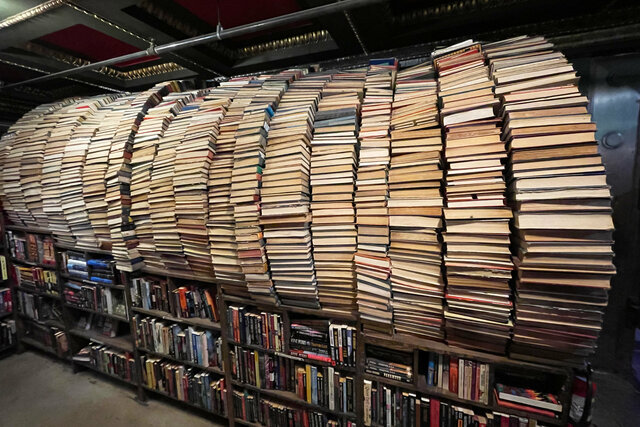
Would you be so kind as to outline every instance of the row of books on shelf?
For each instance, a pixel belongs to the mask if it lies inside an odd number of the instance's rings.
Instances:
[[[278,427],[282,426],[295,427],[355,427],[357,423],[340,418],[331,417],[321,412],[305,409],[292,407],[266,399],[260,398],[253,393],[246,391],[234,390],[233,394],[234,412],[235,418],[249,422],[263,425],[269,427]]]
[[[463,399],[480,402],[485,404],[489,404],[490,385],[490,366],[484,363],[452,356],[429,352],[427,356],[421,351],[421,365],[426,362],[426,370],[425,377],[427,386],[431,386],[443,391],[452,393]]]
[[[273,355],[235,346],[231,352],[232,377],[239,381],[262,389],[286,391],[293,393],[306,402],[342,412],[354,412],[354,377],[341,375],[336,369],[330,366],[320,367],[304,363],[304,359],[283,355]]]
[[[136,378],[135,359],[131,353],[117,350],[105,345],[94,343],[90,343],[73,356],[73,360],[76,362],[87,364],[99,371],[122,379],[129,382],[135,382]]]
[[[83,252],[71,251],[66,251],[61,253],[62,262],[65,267],[66,271],[72,278],[82,280],[88,280],[99,283],[108,284],[115,284],[116,280],[115,275],[115,261],[111,258],[105,258],[87,259]]]
[[[356,328],[345,324],[333,324],[327,320],[299,320],[291,322],[290,331],[290,354],[328,362],[343,366],[355,367],[356,341]]]
[[[170,284],[165,280],[155,279],[146,277],[132,279],[131,294],[133,306],[149,310],[160,310],[179,318],[197,318],[208,319],[214,322],[219,322],[219,317],[216,300],[216,293],[214,289],[192,285],[188,286],[181,286],[175,289],[170,289]]]
[[[13,270],[16,281],[22,288],[31,289],[53,294],[58,295],[57,276],[55,271],[42,268],[43,267],[28,267],[17,265],[13,265]]]
[[[364,380],[364,426],[401,427],[515,427],[534,427],[538,425],[536,419],[507,414],[498,411],[473,409],[468,407],[427,396],[422,396],[418,393],[404,391],[397,387],[385,385],[375,381]]]
[[[141,356],[143,382],[147,387],[168,395],[178,400],[186,402],[211,412],[222,415],[226,414],[226,388],[224,378],[220,378],[215,374],[189,367],[159,358],[147,356]]]
[[[0,315],[7,313],[11,313],[13,310],[13,306],[12,293],[11,289],[7,288],[0,288]]]
[[[18,312],[25,316],[35,320],[45,321],[51,319],[56,319],[61,317],[61,310],[59,301],[22,291],[23,290],[18,290],[16,296],[18,307]]]
[[[69,341],[66,332],[56,327],[51,327],[33,322],[23,322],[24,334],[25,337],[31,339],[52,350],[61,358],[66,358],[69,354]]]
[[[371,346],[367,346],[366,351],[365,368],[365,372],[375,375],[394,380],[408,383],[412,383],[414,378],[413,367],[413,354],[400,352],[381,347]]]
[[[10,253],[13,258],[20,261],[28,261],[46,265],[56,266],[55,256],[54,241],[51,237],[37,234],[31,234],[19,235],[11,231],[7,231],[6,234]]]
[[[5,320],[0,322],[0,349],[12,346],[16,343],[16,324],[15,320]]]
[[[229,306],[227,310],[228,328],[228,336],[235,341],[243,344],[254,345],[267,349],[278,351],[284,351],[284,333],[282,315],[275,313],[270,313],[252,310],[245,307],[233,306]]]
[[[127,312],[124,299],[124,291],[116,289],[100,287],[88,284],[83,284],[71,281],[65,283],[63,290],[64,297],[67,304],[81,308],[88,309],[98,312],[127,317]]]
[[[87,331],[93,331],[103,336],[112,338],[117,336],[119,331],[124,323],[104,316],[99,314],[90,313],[89,315],[85,316],[84,315],[80,316],[76,324],[76,328]],[[129,325],[125,324],[126,329],[129,329]]]
[[[200,330],[191,326],[187,327],[174,323],[151,317],[144,317],[136,314],[133,318],[134,327],[137,332],[137,345],[150,351],[167,355],[177,359],[207,367],[222,368],[222,338],[209,330]]]

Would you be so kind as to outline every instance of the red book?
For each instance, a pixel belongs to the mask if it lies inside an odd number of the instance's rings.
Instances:
[[[451,356],[450,360],[449,373],[449,391],[455,394],[458,394],[458,357]]]
[[[494,388],[494,393],[495,399],[497,404],[504,407],[511,408],[523,411],[542,415],[554,418],[556,414],[554,412],[525,405],[523,405],[499,399],[497,391]]]
[[[429,425],[432,426],[439,426],[440,424],[440,401],[432,398],[431,400],[430,407],[430,421]]]

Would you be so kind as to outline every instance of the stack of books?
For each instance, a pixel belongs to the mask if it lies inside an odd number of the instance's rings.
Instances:
[[[176,202],[174,190],[174,176],[176,172],[176,149],[180,144],[183,137],[203,101],[203,97],[199,96],[183,107],[169,124],[163,135],[158,140],[156,152],[150,174],[148,201],[152,226],[154,247],[160,256],[161,264],[155,265],[156,268],[164,268],[171,271],[190,272],[181,241],[176,218]],[[149,260],[146,264],[153,267],[153,260]]]
[[[67,244],[74,244],[74,240],[70,237],[70,230],[63,211],[61,195],[65,192],[77,190],[82,186],[80,173],[70,173],[66,168],[68,164],[63,165],[67,145],[71,151],[75,148],[68,143],[77,128],[86,118],[91,116],[102,102],[109,100],[102,97],[95,97],[79,101],[64,108],[55,114],[58,120],[46,141],[43,145],[44,153],[39,189],[35,193],[40,200],[42,212],[46,217],[46,222],[41,224],[30,222],[24,217],[22,221],[31,226],[43,226],[50,229],[57,238]],[[21,168],[21,182],[25,184],[26,172],[33,178],[32,172],[23,164]],[[67,159],[74,163],[73,155]],[[26,209],[25,216],[30,211]],[[40,135],[43,139],[46,135]],[[23,187],[23,192],[27,189]]]
[[[328,79],[326,74],[305,76],[291,83],[279,102],[277,110],[270,123],[267,143],[265,164],[261,192],[262,209],[260,222],[263,227],[272,278],[279,299],[282,303],[310,308],[319,308],[317,293],[317,285],[311,247],[309,200],[310,194],[309,182],[312,126],[321,90]]]
[[[206,371],[202,371],[170,361],[145,355],[141,356],[142,380],[145,386],[151,389],[159,391],[178,400],[184,401],[210,412],[223,415],[226,413],[226,390],[224,378],[220,378],[215,374]]]
[[[357,347],[356,338],[356,328],[351,326],[338,324],[333,324],[326,320],[302,320],[298,321],[292,321],[290,335],[290,354],[297,356],[314,360],[318,360],[334,364],[340,366],[355,366],[355,356]]]
[[[243,78],[221,83],[227,89],[236,91],[225,115],[220,124],[218,137],[216,143],[216,154],[209,169],[208,186],[208,195],[209,207],[207,227],[213,268],[216,279],[221,285],[225,294],[229,294],[246,297],[248,293],[238,258],[238,254],[235,231],[234,209],[230,202],[232,174],[234,161],[235,135],[243,116],[244,110],[260,87],[252,78]]]
[[[434,398],[407,391],[375,381],[364,380],[364,416],[363,425],[368,426],[376,425],[381,426],[481,426],[494,427],[512,425],[537,425],[536,420],[523,417],[505,415],[486,410],[473,409]]]
[[[413,354],[396,351],[381,347],[366,346],[365,372],[367,373],[394,380],[413,384]]]
[[[493,93],[493,84],[479,44],[470,42],[463,47],[455,46],[452,52],[444,52],[434,60],[438,73],[438,93],[440,100],[441,120],[446,132],[445,153],[448,168],[446,176],[446,207],[444,213],[447,228],[443,238],[446,245],[445,265],[447,278],[446,305],[445,313],[447,340],[450,344],[480,349],[497,353],[504,353],[512,328],[511,314],[512,306],[509,282],[513,268],[509,248],[509,221],[512,216],[511,211],[506,205],[505,194],[506,187],[503,172],[507,154],[504,144],[500,139],[500,119],[495,117],[498,100]]]
[[[166,312],[178,318],[197,318],[208,319],[214,322],[219,322],[215,290],[196,286],[180,286],[172,290],[166,281],[147,278],[136,278],[132,280],[131,295],[133,306],[149,310],[158,310]]]
[[[515,261],[517,269],[516,294],[516,319],[511,353],[514,357],[559,359],[578,362],[593,353],[602,323],[611,278],[615,271],[612,248],[614,227],[611,216],[611,196],[595,136],[596,126],[587,110],[587,98],[578,91],[576,74],[571,64],[542,37],[519,37],[488,45],[486,52],[502,103],[501,107],[504,120],[503,137],[510,150],[510,197],[515,214]]]
[[[199,330],[191,326],[187,327],[154,318],[144,317],[137,315],[132,318],[136,332],[137,346],[152,352],[168,355],[176,359],[196,364],[203,367],[222,367],[222,342],[220,336],[215,336],[211,330]]]
[[[111,239],[112,249],[119,270],[131,272],[143,268],[142,256],[138,250],[135,226],[131,217],[131,190],[132,172],[131,163],[133,144],[137,132],[142,123],[148,109],[159,104],[164,96],[171,92],[177,92],[181,86],[175,82],[161,83],[146,91],[139,93],[125,109],[119,120],[118,128],[113,136],[109,153],[109,162],[105,176],[106,184],[107,220]]]
[[[90,140],[85,160],[85,164],[82,174],[83,187],[82,187],[84,203],[93,232],[82,237],[77,241],[78,246],[89,249],[105,247],[110,248],[110,231],[107,219],[107,212],[108,204],[106,198],[106,175],[109,164],[111,144],[119,128],[120,122],[126,110],[129,108],[136,95],[128,95],[117,99],[113,102],[100,107],[96,114],[102,115],[104,110],[102,122]],[[125,175],[122,179],[127,179],[131,177]]]
[[[424,375],[424,381],[428,387],[432,387],[440,392],[449,393],[456,395],[461,399],[474,401],[489,404],[491,369],[489,364],[473,360],[430,352],[426,354],[421,353],[421,358],[419,364],[419,368]]]
[[[336,310],[340,312],[353,312],[355,308],[355,272],[353,259],[357,243],[357,232],[355,223],[354,196],[355,172],[357,157],[357,138],[360,110],[364,87],[364,71],[349,73],[335,73],[324,87],[313,125],[313,131],[311,163],[312,225],[313,256],[318,287],[318,296],[323,309]]]
[[[153,162],[157,151],[157,145],[171,122],[182,107],[195,97],[196,93],[192,92],[174,92],[164,97],[158,105],[149,109],[138,129],[133,143],[131,160],[132,170],[130,187],[131,199],[131,210],[130,214],[135,226],[135,236],[137,243],[137,250],[142,257],[145,267],[162,268],[163,264],[159,253],[156,252],[153,242],[153,231],[149,201],[150,188],[149,183],[151,179]],[[160,208],[163,212],[166,208]]]
[[[212,264],[207,227],[209,202],[207,186],[210,166],[215,154],[215,145],[218,135],[220,122],[226,113],[230,100],[235,91],[222,88],[217,88],[204,96],[204,100],[195,114],[186,130],[180,145],[176,148],[175,169],[173,180],[177,222],[180,238],[189,267],[191,272],[197,276],[212,277],[214,273]]]
[[[497,382],[494,389],[494,396],[497,405],[503,407],[550,417],[558,417],[562,414],[563,408],[562,404],[558,401],[558,396],[551,393],[544,393],[533,390],[520,387],[514,387],[506,385]]]
[[[262,389],[286,391],[293,393],[305,402],[342,412],[354,412],[354,377],[342,374],[333,367],[329,366],[321,367],[304,363],[304,359],[285,355],[273,355],[256,350],[244,349],[235,345],[231,351],[231,362],[233,379]]]
[[[42,121],[43,125],[49,119],[60,109],[77,100],[76,98],[67,98],[66,100],[48,104],[43,104],[28,112],[9,128],[8,132],[3,135],[1,140],[2,152],[1,160],[3,172],[0,181],[0,192],[3,202],[3,208],[12,224],[24,224],[17,210],[27,210],[21,189],[20,180],[21,160],[24,153],[32,143],[31,138]],[[41,215],[40,224],[44,224],[47,216]],[[39,196],[39,192],[35,192]]]
[[[389,281],[390,271],[390,261],[388,257],[389,235],[389,221],[387,207],[388,188],[387,183],[387,176],[390,160],[390,140],[389,133],[391,118],[391,110],[397,63],[395,59],[371,61],[365,80],[365,95],[363,100],[361,125],[359,133],[360,147],[355,196],[358,238],[357,251],[354,258],[357,276],[357,301],[361,319],[369,328],[392,332],[392,322],[391,294]]]
[[[17,223],[35,227],[48,227],[48,214],[43,211],[45,204],[51,204],[50,200],[44,204],[41,192],[46,191],[53,197],[52,193],[56,188],[52,181],[59,182],[61,170],[51,170],[52,165],[57,163],[59,167],[64,148],[70,134],[78,123],[74,120],[77,110],[74,108],[83,102],[75,98],[72,103],[67,104],[60,109],[43,116],[38,121],[30,134],[23,139],[18,139],[11,151],[18,150],[21,155],[20,159],[16,162],[17,166],[14,185],[7,185],[8,194],[12,195],[12,206],[17,212],[19,219]],[[47,150],[50,140],[51,129],[60,129],[53,132],[51,142],[55,142],[55,147],[51,147]],[[13,189],[20,191],[20,198],[14,198],[18,194],[11,194]]]
[[[227,310],[228,326],[228,336],[236,342],[244,344],[255,345],[267,349],[278,351],[283,351],[285,347],[284,342],[284,332],[282,320],[282,315],[274,313],[251,311],[243,307],[229,306]]]
[[[83,120],[77,126],[65,148],[62,161],[62,169],[60,179],[60,198],[62,211],[69,231],[59,231],[55,237],[59,242],[71,245],[76,245],[88,235],[89,242],[95,241],[83,197],[83,172],[86,162],[86,157],[91,139],[104,120],[107,111],[104,107],[116,99],[115,95],[94,98],[85,104],[77,107],[78,112],[82,112],[78,120]],[[85,247],[88,242],[84,242]]]
[[[235,417],[246,422],[257,425],[272,426],[280,426],[293,425],[298,426],[355,427],[356,423],[345,419],[335,420],[329,419],[326,414],[297,407],[291,407],[284,404],[257,397],[246,391],[233,391]]]
[[[92,344],[80,350],[77,354],[73,356],[73,360],[76,361],[89,364],[99,371],[112,375],[117,376],[127,381],[132,382],[136,382],[136,377],[135,360],[133,354],[116,350],[105,345],[99,344]]]
[[[284,71],[278,75],[264,77],[261,88],[255,92],[250,104],[245,107],[243,117],[238,126],[236,133],[230,203],[234,205],[235,235],[238,248],[238,255],[250,296],[258,301],[273,304],[277,301],[271,278],[267,256],[264,245],[263,231],[260,225],[260,191],[265,158],[266,140],[270,121],[280,100],[288,85],[298,73]]]
[[[433,69],[430,64],[420,64],[398,72],[391,118],[391,166],[388,179],[389,193],[388,203],[390,232],[391,287],[394,325],[396,332],[407,333],[429,338],[442,339],[444,335],[443,326],[443,309],[444,285],[441,272],[442,257],[439,239],[443,201],[441,190],[443,173],[441,167],[442,138],[438,118],[436,87]]]

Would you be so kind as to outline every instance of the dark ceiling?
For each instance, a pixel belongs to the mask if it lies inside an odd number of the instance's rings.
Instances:
[[[640,2],[633,0],[594,1],[588,0],[470,0],[447,1],[390,0],[374,5],[287,25],[268,32],[264,31],[173,52],[160,57],[155,56],[76,74],[70,77],[0,90],[0,130],[38,104],[69,96],[102,93],[111,90],[139,90],[160,81],[175,79],[194,78],[199,85],[204,80],[315,63],[328,67],[360,64],[370,55],[392,55],[409,58],[427,54],[433,47],[473,37],[480,40],[495,40],[519,34],[541,34],[551,38],[568,55],[583,56],[621,53],[636,51],[640,38]],[[225,29],[329,3],[333,0],[0,0],[0,83],[9,84],[88,63],[146,49],[152,41],[159,45],[215,31],[218,20]]]

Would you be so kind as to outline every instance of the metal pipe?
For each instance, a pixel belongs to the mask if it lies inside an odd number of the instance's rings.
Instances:
[[[0,88],[0,89],[35,83],[68,76],[73,74],[148,56],[160,55],[214,41],[236,37],[261,31],[297,22],[372,4],[387,0],[340,0],[333,3],[299,11],[249,24],[239,26],[228,29],[219,29],[218,31],[158,46],[152,46],[145,50],[93,63],[70,69],[10,84]]]

